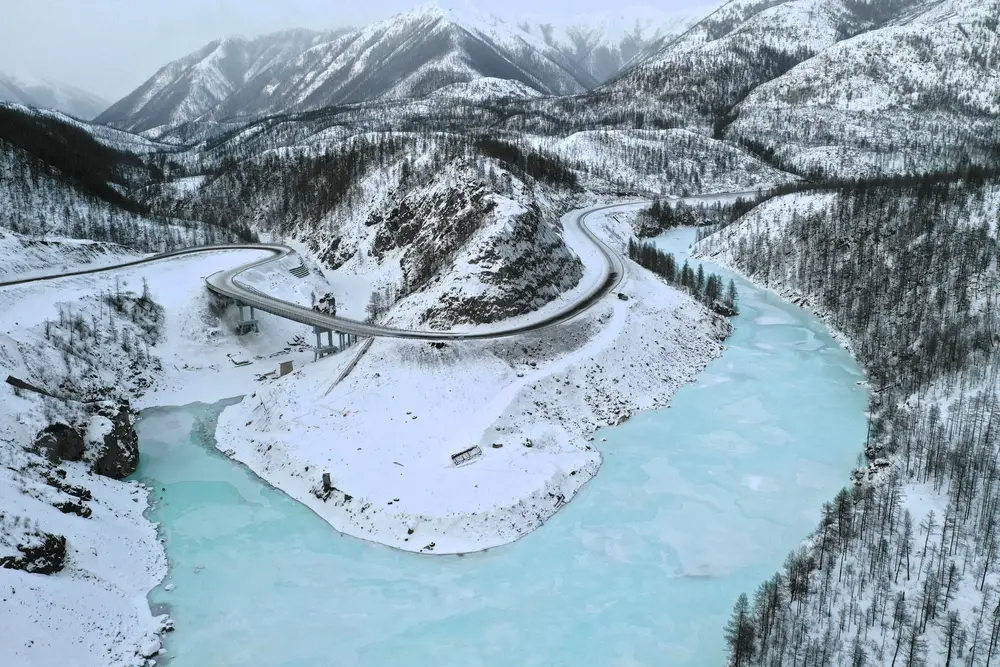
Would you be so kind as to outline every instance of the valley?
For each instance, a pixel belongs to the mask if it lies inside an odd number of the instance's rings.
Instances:
[[[1,63],[0,139],[0,469],[0,629],[0,664],[134,667],[173,664],[511,665],[990,665],[999,649],[997,535],[997,230],[1000,223],[1000,3],[996,0],[732,0],[689,9],[614,8],[576,15],[499,16],[462,2],[423,5],[359,25],[271,26],[268,34],[220,37],[162,66],[114,102]]]

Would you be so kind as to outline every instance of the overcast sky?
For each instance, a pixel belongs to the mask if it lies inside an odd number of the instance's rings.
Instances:
[[[292,27],[323,29],[368,23],[426,3],[422,0],[207,0],[0,0],[0,71],[17,76],[32,75],[69,83],[113,101],[129,93],[166,63],[188,53],[217,38],[232,35],[255,35]],[[507,20],[517,20],[522,10],[549,19],[638,5],[666,12],[711,4],[714,0],[649,0],[636,2],[605,0],[478,0],[474,3],[483,10],[495,12]],[[443,0],[443,6],[454,0]]]

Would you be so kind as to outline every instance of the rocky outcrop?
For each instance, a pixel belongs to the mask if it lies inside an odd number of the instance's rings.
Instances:
[[[83,438],[77,430],[65,423],[54,423],[44,429],[36,436],[35,445],[39,452],[46,456],[53,463],[59,463],[63,461],[79,461],[83,457],[85,449]]]
[[[128,403],[117,405],[103,405],[92,421],[88,433],[88,445],[95,449],[91,455],[93,471],[98,474],[116,479],[123,479],[136,471],[139,460],[138,438],[131,422],[131,413]]]
[[[19,544],[17,548],[21,552],[21,556],[14,556],[0,557],[0,568],[15,569],[37,574],[54,574],[62,570],[65,562],[66,554],[66,537],[44,533],[40,537],[39,543],[34,545]]]
[[[505,219],[503,227],[477,236],[470,244],[465,260],[472,268],[471,280],[464,280],[443,291],[436,303],[426,310],[420,323],[445,330],[459,324],[486,324],[518,316],[536,310],[577,285],[583,274],[583,263],[566,245],[561,234],[547,221],[545,213],[534,203],[521,213]]]

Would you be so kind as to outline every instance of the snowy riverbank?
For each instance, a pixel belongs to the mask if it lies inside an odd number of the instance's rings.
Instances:
[[[537,528],[578,492],[600,467],[600,454],[587,438],[600,427],[619,423],[640,411],[666,406],[672,394],[719,354],[730,326],[647,272],[632,264],[622,289],[628,301],[609,296],[587,314],[557,328],[507,340],[439,344],[378,339],[346,380],[329,388],[350,355],[310,365],[285,378],[269,382],[221,415],[216,436],[218,447],[317,512],[340,532],[407,550],[429,553],[467,552],[505,544]],[[615,217],[597,213],[588,220],[591,227],[619,249],[631,231]],[[451,456],[477,445],[483,453],[466,464],[454,465]],[[589,253],[587,242],[566,236],[572,248]],[[588,274],[601,266],[587,261]]]
[[[0,655],[17,665],[74,665],[92,667],[141,665],[161,648],[158,634],[167,619],[152,614],[146,596],[167,574],[167,560],[155,525],[145,518],[149,493],[140,484],[93,475],[87,461],[52,463],[29,450],[38,432],[52,422],[73,419],[78,408],[25,392],[16,397],[8,386],[0,403],[0,558],[19,556],[18,544],[32,546],[44,535],[65,537],[66,556],[61,570],[50,575],[0,567]],[[215,271],[261,256],[256,250],[215,253],[150,264],[116,272],[75,277],[0,289],[0,372],[53,389],[69,379],[77,387],[117,387],[131,396],[133,407],[218,400],[253,390],[257,375],[277,369],[276,354],[297,364],[313,359],[311,351],[294,340],[308,328],[269,317],[258,336],[239,338],[222,332],[230,326],[211,313],[203,278]],[[103,262],[131,260],[119,247],[75,242],[34,244],[31,256],[22,254],[20,241],[8,235],[25,271],[39,276]],[[165,314],[158,341],[147,350],[140,343],[135,323],[111,310],[99,295],[116,292],[141,292],[144,278]],[[275,278],[285,299],[304,300],[323,281],[296,279],[285,271],[286,279]]]

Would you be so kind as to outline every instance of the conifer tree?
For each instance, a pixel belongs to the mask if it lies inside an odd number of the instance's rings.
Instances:
[[[725,635],[730,651],[730,667],[741,667],[745,665],[749,665],[755,653],[755,629],[747,596],[744,592],[739,597],[734,607],[733,613],[725,629]]]

